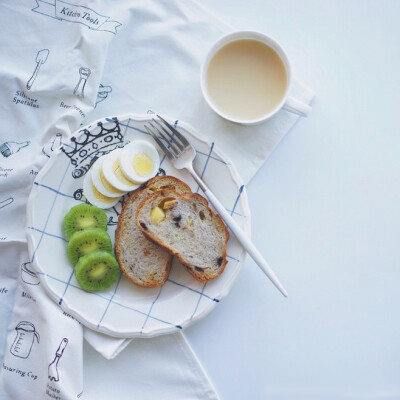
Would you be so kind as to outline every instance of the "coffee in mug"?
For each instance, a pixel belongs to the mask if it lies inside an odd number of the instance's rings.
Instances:
[[[219,49],[210,60],[207,71],[207,90],[210,97],[221,112],[230,117],[245,120],[261,118],[275,109],[280,103],[285,95],[288,83],[286,70],[283,62],[276,51],[264,43],[256,40],[240,39],[227,44]]]
[[[293,98],[288,95],[291,82],[291,70],[288,58],[280,45],[275,41],[262,33],[251,31],[238,31],[226,35],[219,39],[210,49],[202,65],[201,72],[201,86],[204,97],[214,111],[227,120],[248,125],[257,124],[269,119],[281,109],[303,116],[306,116],[311,109],[307,104]]]

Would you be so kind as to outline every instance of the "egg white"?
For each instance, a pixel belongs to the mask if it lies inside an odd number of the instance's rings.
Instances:
[[[105,196],[109,197],[114,198],[120,197],[127,192],[119,190],[112,185],[108,181],[103,174],[103,179],[101,178],[103,162],[104,162],[105,156],[101,156],[91,167],[92,179],[93,184],[98,191]]]
[[[139,187],[141,185],[137,182],[134,182],[125,175],[120,164],[119,157],[122,151],[121,149],[117,149],[105,156],[102,166],[102,170],[105,178],[111,185],[121,191],[128,192],[133,190]],[[117,176],[114,170],[114,163],[118,162],[120,171],[121,172],[120,176]]]
[[[86,198],[91,204],[100,208],[105,209],[115,206],[119,201],[120,198],[113,198],[105,196],[98,192],[96,188],[93,184],[92,177],[92,170],[90,169],[86,174],[83,183],[83,193]]]
[[[141,140],[135,140],[130,143],[123,148],[121,152],[119,157],[120,165],[124,174],[131,180],[139,183],[143,183],[152,178],[157,174],[159,168],[160,162],[160,158],[158,153],[155,147],[149,142]],[[153,164],[153,168],[148,174],[144,175],[140,175],[135,169],[133,165],[134,156],[142,153],[146,155],[151,159]]]

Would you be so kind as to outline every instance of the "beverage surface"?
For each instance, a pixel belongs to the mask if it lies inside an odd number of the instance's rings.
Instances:
[[[287,73],[283,62],[275,50],[260,41],[247,39],[242,39],[229,43],[217,51],[210,61],[207,71],[207,88],[209,96],[216,107],[228,117],[247,120],[260,118],[268,114],[278,106],[285,95],[287,86]]]

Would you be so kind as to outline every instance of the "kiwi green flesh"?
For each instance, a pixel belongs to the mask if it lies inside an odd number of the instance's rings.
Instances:
[[[111,253],[100,250],[96,250],[80,258],[74,269],[75,276],[79,284],[85,291],[92,292],[100,291],[108,288],[116,282],[120,274],[120,269],[117,261]]]
[[[67,247],[67,255],[72,264],[76,264],[78,262],[79,258],[94,251],[98,250],[102,250],[110,252],[112,251],[112,244],[111,239],[108,233],[102,229],[98,228],[92,228],[84,230],[75,232],[71,237]]]
[[[87,204],[81,204],[71,208],[64,218],[63,222],[65,235],[70,238],[75,232],[91,228],[100,228],[106,231],[107,227],[107,216],[103,209]]]

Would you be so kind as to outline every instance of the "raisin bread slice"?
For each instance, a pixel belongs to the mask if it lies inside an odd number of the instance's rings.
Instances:
[[[218,277],[223,271],[227,263],[226,254],[226,244],[229,238],[229,233],[221,217],[211,210],[206,199],[198,194],[180,194],[172,188],[156,192],[142,201],[138,206],[136,216],[136,222],[138,227],[148,238],[162,246],[172,254],[176,255],[179,260],[198,281],[203,282]]]
[[[181,193],[190,192],[189,186],[185,183],[174,177],[170,176],[159,176],[150,180],[138,189],[132,192],[130,196],[125,202],[118,220],[118,225],[115,238],[115,253],[122,271],[127,278],[137,285],[144,287],[155,287],[163,285],[168,277],[172,260],[172,255],[162,247],[148,240],[137,227],[135,220],[136,210],[138,205],[142,200],[151,195],[158,190],[168,188],[172,188]]]

